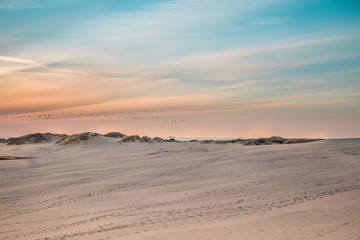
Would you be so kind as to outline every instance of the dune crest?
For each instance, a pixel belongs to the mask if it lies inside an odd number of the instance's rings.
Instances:
[[[30,134],[15,138],[11,138],[7,140],[3,141],[5,142],[9,145],[14,145],[31,144],[38,143],[51,142],[55,142],[61,139],[68,137],[68,135],[64,134],[54,134],[47,132],[49,133],[38,133]]]
[[[80,134],[76,134],[69,136],[65,137],[60,140],[56,142],[56,144],[63,145],[69,145],[78,144],[83,142],[87,142],[89,139],[98,137],[99,135],[96,133],[89,132],[85,132]]]
[[[6,143],[9,145],[17,145],[38,143],[47,142],[54,142],[60,145],[77,144],[82,142],[86,142],[90,139],[93,139],[94,137],[101,136],[111,138],[119,138],[118,143],[139,142],[177,142],[175,139],[165,140],[159,137],[151,138],[147,136],[143,136],[133,135],[128,136],[122,133],[118,132],[110,132],[103,135],[97,133],[85,132],[78,134],[74,134],[70,136],[65,134],[40,133],[30,134],[23,136],[15,138],[5,139],[0,139],[0,143]],[[205,144],[225,144],[236,143],[246,145],[260,145],[283,144],[292,144],[305,143],[323,140],[321,139],[290,138],[290,139],[274,136],[269,138],[245,139],[221,140],[190,140],[186,142]]]

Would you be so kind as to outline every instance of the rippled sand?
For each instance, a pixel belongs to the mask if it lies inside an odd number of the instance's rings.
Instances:
[[[360,239],[360,139],[344,140],[332,140],[290,145],[246,146],[237,144],[161,143],[137,143],[119,144],[112,138],[100,137],[87,143],[69,146],[59,146],[52,143],[15,146],[0,145],[0,156],[28,157],[32,158],[0,160],[0,239],[174,239],[312,239]]]

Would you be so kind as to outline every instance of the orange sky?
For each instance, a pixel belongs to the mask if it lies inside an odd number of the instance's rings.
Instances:
[[[327,137],[331,138],[360,136],[359,95],[356,88],[329,89],[318,92],[307,92],[294,93],[288,86],[268,87],[256,81],[252,81],[193,89],[177,80],[162,78],[126,78],[108,79],[97,75],[47,68],[42,73],[13,72],[8,69],[7,76],[0,83],[2,98],[0,105],[2,112],[0,119],[0,136],[16,136],[33,132],[43,132],[76,133],[86,131],[101,132],[118,131],[128,134],[136,134],[162,137],[171,135],[187,137],[265,137],[275,135],[290,137]],[[84,117],[72,117],[62,118],[62,112],[89,114],[111,114],[111,116],[160,116],[160,119],[127,120],[118,118]],[[35,118],[15,118],[15,116],[26,116],[52,113],[57,116],[46,120]],[[21,65],[36,64],[29,60],[21,59],[5,59],[4,62],[14,62]],[[186,120],[192,123],[179,123],[174,120]],[[286,93],[288,87],[291,92]],[[277,97],[276,92],[281,92]]]

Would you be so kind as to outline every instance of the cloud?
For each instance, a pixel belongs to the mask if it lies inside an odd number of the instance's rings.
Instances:
[[[66,46],[70,57],[75,56],[80,58],[84,61],[92,62],[93,56],[97,56],[97,60],[101,60],[105,64],[100,64],[99,68],[116,65],[126,67],[134,65],[140,66],[154,64],[201,52],[206,52],[216,44],[220,36],[229,34],[226,26],[230,27],[231,23],[239,18],[246,18],[252,10],[276,4],[282,1],[235,1],[231,0],[221,1],[203,1],[177,0],[153,4],[136,11],[123,12],[119,11],[112,11],[105,14],[95,14],[73,22],[62,35],[61,42],[54,40],[54,44],[57,48],[63,44],[65,38],[71,39]]]
[[[286,1],[204,0],[174,0],[143,5],[135,9],[123,10],[103,5],[105,11],[96,11],[90,7],[64,1],[74,7],[69,14],[61,8],[55,15],[33,16],[41,25],[31,23],[16,25],[15,20],[4,36],[5,41],[3,54],[0,58],[0,91],[3,100],[0,104],[0,108],[10,112],[75,109],[99,112],[160,112],[167,115],[176,114],[223,120],[228,118],[235,119],[249,112],[249,118],[260,115],[267,111],[275,113],[281,112],[278,117],[287,117],[284,109],[304,113],[313,106],[351,106],[358,102],[358,97],[345,97],[338,94],[352,94],[360,88],[353,83],[357,80],[356,71],[352,73],[354,64],[345,73],[340,71],[334,76],[334,68],[317,74],[301,74],[297,69],[324,64],[324,69],[329,66],[329,60],[349,59],[357,54],[359,36],[348,29],[340,30],[334,27],[320,31],[305,31],[296,24],[289,31],[289,19],[280,14],[262,14],[271,11]],[[3,1],[2,10],[10,9],[51,7],[56,2],[35,1]]]
[[[242,88],[256,84],[256,82],[254,81],[244,81],[246,82],[241,82],[231,85],[220,87],[213,89],[215,91],[221,91],[235,89]]]
[[[21,63],[34,66],[34,65],[37,66],[39,65],[34,61],[33,60],[17,58],[4,56],[0,56],[0,61],[10,62]]]
[[[19,58],[4,56],[0,56],[0,67],[1,65],[0,78],[2,74],[3,75],[15,74],[23,72],[51,72],[61,74],[67,74],[75,76],[79,76],[83,75],[90,76],[95,76],[94,74],[90,74],[83,72],[66,69],[57,68],[51,67],[46,66],[48,65],[41,64],[34,60],[28,59]]]
[[[10,0],[0,0],[0,9],[14,10],[25,9],[33,9],[40,8],[57,6],[62,5],[66,3],[68,3],[70,2],[66,0],[58,1],[54,1],[34,0],[20,0],[16,1]]]
[[[13,72],[25,70],[31,68],[43,67],[35,61],[27,59],[15,58],[14,57],[0,56],[0,76],[3,75],[5,75],[11,72]]]
[[[156,78],[134,77],[111,77],[60,68],[49,67],[33,60],[3,56],[0,56],[0,65],[2,70],[0,73],[0,93],[3,99],[0,104],[0,108],[5,112],[10,112],[33,111],[37,108],[37,111],[50,110],[56,110],[62,108],[69,108],[83,106],[96,105],[116,99],[120,102],[130,92],[146,86],[152,87],[161,91],[161,86],[178,82],[178,80],[173,78]],[[139,95],[145,95],[140,92]]]

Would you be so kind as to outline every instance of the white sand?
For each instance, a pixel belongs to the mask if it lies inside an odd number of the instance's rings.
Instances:
[[[15,146],[0,145],[0,156],[28,156],[37,158],[16,160],[0,161],[0,239],[149,239],[153,240],[166,239],[317,239],[360,239],[360,140],[332,140],[290,145],[244,146],[237,144],[159,143],[140,143],[116,144],[117,139],[100,137],[85,144],[69,146],[57,146],[52,143]]]

